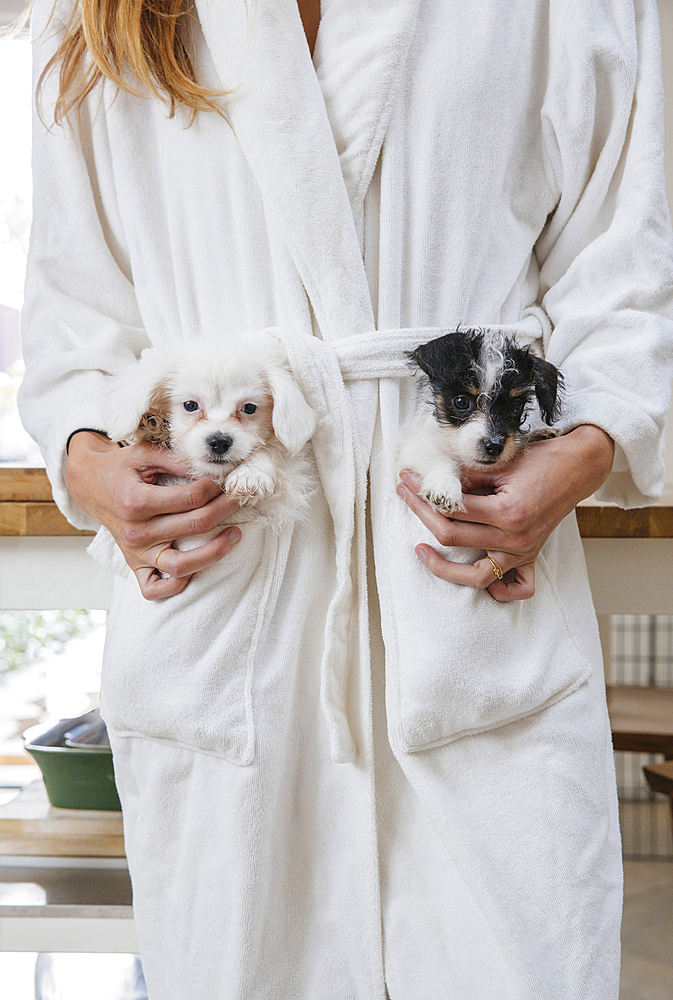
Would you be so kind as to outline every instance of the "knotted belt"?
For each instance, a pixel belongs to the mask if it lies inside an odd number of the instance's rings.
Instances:
[[[318,423],[313,439],[318,470],[333,522],[335,534],[337,583],[327,614],[320,686],[321,704],[328,729],[332,760],[343,763],[355,760],[356,750],[349,728],[347,712],[348,663],[353,584],[351,570],[352,547],[358,526],[356,543],[364,559],[364,534],[368,460],[375,423],[376,406],[361,406],[365,412],[356,415],[354,405],[358,395],[355,383],[386,378],[397,378],[409,375],[407,353],[420,345],[449,331],[436,328],[394,329],[361,334],[329,342],[282,328],[269,328],[265,331],[279,339],[286,350],[293,373],[307,400],[317,413]]]

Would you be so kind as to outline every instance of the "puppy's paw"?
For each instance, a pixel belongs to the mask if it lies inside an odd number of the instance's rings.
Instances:
[[[425,476],[418,494],[432,507],[443,515],[448,516],[457,511],[465,511],[465,507],[462,501],[462,493],[460,483],[454,484],[447,483],[446,480],[439,482],[433,481],[433,477]]]
[[[429,505],[445,516],[449,516],[456,511],[466,512],[466,509],[461,499],[454,498],[445,494],[426,491],[422,495]]]
[[[268,475],[256,470],[242,467],[233,471],[225,480],[224,489],[227,494],[241,505],[253,504],[262,499],[268,497],[275,491],[275,481]]]

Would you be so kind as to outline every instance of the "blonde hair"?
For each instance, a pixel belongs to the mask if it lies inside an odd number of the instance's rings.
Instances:
[[[38,94],[46,74],[59,70],[59,92],[54,111],[55,121],[60,124],[68,120],[72,112],[77,110],[103,78],[108,79],[120,90],[139,97],[158,97],[168,102],[170,118],[180,106],[190,111],[190,125],[198,111],[213,111],[225,118],[224,112],[218,101],[226,92],[208,88],[198,83],[183,37],[194,17],[193,0],[79,0],[74,6],[60,45],[45,67],[38,82]]]

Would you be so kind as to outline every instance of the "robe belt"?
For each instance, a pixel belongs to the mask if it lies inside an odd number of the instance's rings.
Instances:
[[[367,470],[378,405],[369,393],[364,400],[356,383],[384,378],[398,378],[410,375],[407,353],[416,347],[447,332],[439,327],[404,328],[363,333],[327,342],[286,328],[269,328],[265,331],[280,340],[285,347],[293,374],[318,418],[313,444],[320,479],[333,521],[335,534],[337,585],[327,613],[320,685],[321,704],[328,730],[332,760],[341,763],[353,762],[357,754],[348,723],[347,696],[353,601],[353,584],[351,566],[354,539],[358,560],[365,560],[365,529]]]

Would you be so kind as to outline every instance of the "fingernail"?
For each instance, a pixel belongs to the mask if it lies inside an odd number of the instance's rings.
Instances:
[[[415,551],[420,560],[426,563],[427,561],[427,554],[425,550],[419,547],[414,550]]]
[[[228,531],[228,540],[232,546],[236,544],[240,541],[241,537],[241,530],[235,527]]]
[[[409,483],[411,475],[411,470],[405,469],[400,471],[399,476],[404,482]]]
[[[398,496],[403,497],[404,497],[405,493],[405,487],[401,484],[397,486],[396,491]]]

